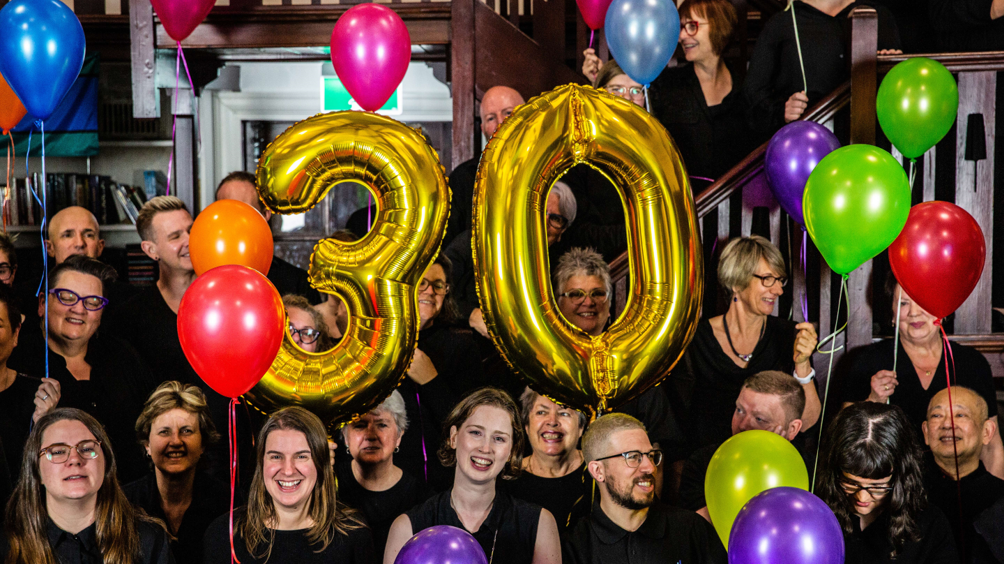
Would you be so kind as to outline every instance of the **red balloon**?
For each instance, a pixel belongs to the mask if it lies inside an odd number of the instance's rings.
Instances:
[[[604,25],[605,17],[612,0],[576,0],[584,21],[591,30],[600,30]]]
[[[358,105],[368,111],[377,111],[387,102],[404,77],[411,58],[411,42],[408,30],[401,18],[392,9],[376,4],[361,4],[350,9],[336,21],[331,37],[330,54],[336,74]]]
[[[892,270],[903,289],[914,301],[935,317],[944,318],[956,310],[968,297],[979,281],[986,259],[986,246],[983,232],[973,217],[959,206],[944,201],[933,201],[920,204],[911,208],[906,225],[898,237],[888,249]]]
[[[200,275],[216,267],[231,264],[235,264],[252,268],[267,276],[273,258],[274,246],[272,234],[268,224],[260,213],[249,205],[240,201],[223,199],[211,204],[202,211],[196,219],[191,229],[189,246],[191,261],[196,274]]]
[[[27,112],[25,107],[18,98],[4,78],[0,75],[0,131],[5,135],[19,123],[25,116]]]
[[[178,328],[181,347],[193,368],[208,385],[224,396],[235,398],[247,392],[262,378],[275,358],[282,341],[285,328],[285,312],[281,298],[274,286],[261,274],[249,268],[237,265],[228,265],[215,268],[197,278],[183,296],[178,313]]]
[[[177,41],[182,41],[190,35],[194,30],[207,16],[215,4],[217,0],[151,0],[152,4],[157,15],[169,36]]]

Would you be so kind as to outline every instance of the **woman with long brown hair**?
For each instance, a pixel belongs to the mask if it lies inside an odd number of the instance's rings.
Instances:
[[[325,427],[316,416],[301,407],[287,407],[272,415],[259,433],[256,445],[258,465],[253,477],[247,506],[235,516],[232,544],[235,554],[242,564],[268,563],[273,564],[293,563],[306,564],[314,562],[369,563],[374,560],[372,535],[350,509],[338,504]],[[204,538],[203,563],[218,564],[230,561],[229,515],[223,515],[211,524]]]
[[[116,479],[117,465],[108,437],[103,428],[93,417],[78,409],[59,408],[41,417],[30,434],[25,447],[20,478],[6,509],[6,537],[0,538],[0,551],[6,564],[56,564],[60,562],[92,562],[100,560],[105,564],[168,564],[174,562],[169,550],[167,534],[162,523],[135,510],[125,497]]]

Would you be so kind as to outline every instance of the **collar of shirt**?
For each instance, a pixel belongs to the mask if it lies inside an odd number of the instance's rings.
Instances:
[[[92,524],[75,535],[65,531],[58,527],[51,519],[48,519],[47,536],[54,553],[59,554],[78,550],[82,554],[94,558],[95,563],[103,560],[96,539],[96,522]],[[73,548],[64,545],[73,545],[77,548]],[[82,558],[78,561],[86,561]]]
[[[592,511],[591,526],[593,532],[601,542],[608,545],[620,542],[631,533],[613,522],[603,511],[599,503],[595,503]],[[645,521],[634,533],[640,534],[651,539],[661,539],[665,537],[666,529],[666,518],[657,501],[653,506],[649,507]]]

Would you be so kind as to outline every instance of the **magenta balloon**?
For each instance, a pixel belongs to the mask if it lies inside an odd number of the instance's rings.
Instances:
[[[610,5],[613,0],[576,0],[581,13],[585,22],[589,28],[595,31],[601,29],[604,25],[606,14]]]
[[[820,499],[811,493],[797,488],[779,487],[767,490],[753,498],[741,509],[733,524],[729,539],[728,556],[729,564],[844,564],[845,552],[843,533],[839,523],[830,508]]]
[[[803,210],[803,196],[807,180],[812,171],[822,158],[840,146],[840,142],[833,133],[823,126],[813,122],[803,121],[795,121],[785,126],[775,133],[769,142],[765,157],[765,167],[769,184],[776,199],[786,212],[801,225],[804,225]]]
[[[194,30],[207,16],[215,4],[216,0],[151,0],[152,4],[157,15],[169,36],[177,41],[182,41],[190,35]]]
[[[423,529],[405,543],[395,560],[395,564],[488,564],[484,550],[471,534],[459,528],[443,525]]]
[[[386,103],[405,76],[411,57],[411,42],[408,30],[401,18],[392,9],[376,4],[361,4],[348,10],[335,24],[331,38],[331,58],[338,77],[359,106],[368,111],[376,111]]]

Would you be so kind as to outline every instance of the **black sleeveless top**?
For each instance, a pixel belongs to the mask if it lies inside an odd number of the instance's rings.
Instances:
[[[489,564],[531,564],[533,560],[534,550],[541,507],[537,505],[515,498],[501,490],[497,490],[493,507],[480,529],[472,534],[485,552]],[[411,522],[413,534],[430,527],[438,525],[447,525],[466,530],[451,505],[451,489],[436,495],[406,513]]]

